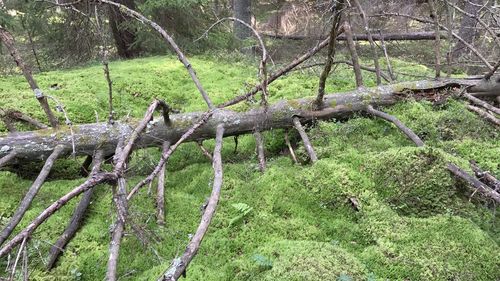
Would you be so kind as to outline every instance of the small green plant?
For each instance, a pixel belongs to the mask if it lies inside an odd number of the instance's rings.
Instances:
[[[258,265],[261,270],[268,270],[272,269],[273,265],[272,261],[266,257],[260,254],[255,254],[253,257],[253,259],[257,265]]]
[[[236,203],[231,205],[234,208],[238,211],[238,215],[230,220],[230,226],[232,226],[240,222],[253,211],[253,208],[244,203]]]

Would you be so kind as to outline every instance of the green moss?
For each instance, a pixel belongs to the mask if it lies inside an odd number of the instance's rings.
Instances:
[[[289,157],[282,129],[263,133],[268,167],[264,174],[259,172],[253,135],[239,136],[237,151],[233,138],[225,138],[222,155],[224,166],[224,182],[216,214],[197,255],[189,267],[186,280],[498,280],[498,248],[500,229],[497,210],[476,195],[469,201],[470,191],[447,172],[443,165],[450,160],[466,169],[468,160],[474,159],[485,169],[500,175],[498,159],[500,146],[498,130],[468,111],[461,102],[449,101],[439,107],[426,102],[409,101],[381,109],[396,116],[423,138],[429,148],[417,148],[394,125],[379,119],[356,115],[347,120],[318,123],[307,131],[320,159],[315,165],[294,165]],[[131,202],[130,213],[134,223],[143,229],[149,242],[144,246],[129,228],[122,245],[119,263],[120,280],[151,280],[157,278],[182,251],[199,223],[201,206],[210,194],[213,174],[211,164],[193,143],[185,143],[172,155],[167,166],[166,193],[166,227],[156,225],[154,215],[155,182],[149,197],[145,188]],[[78,200],[72,202],[39,228],[28,245],[31,280],[99,280],[105,275],[110,226],[116,219],[109,186],[103,185],[97,188],[83,227],[68,246],[56,269],[46,273],[43,264],[50,246],[64,229]],[[114,62],[110,65],[115,87],[115,107],[119,118],[142,118],[145,109],[154,97],[163,98],[175,108],[185,112],[205,110],[206,106],[183,68],[173,56]],[[61,90],[47,90],[64,103],[74,123],[95,122],[95,109],[102,120],[107,114],[107,86],[99,65],[84,68],[40,74],[36,77],[44,89],[57,82]],[[252,64],[241,59],[235,64],[196,56],[191,60],[211,98],[218,103],[245,92],[257,82]],[[17,231],[55,200],[83,181],[77,174],[83,159],[60,159]],[[2,171],[0,177],[0,225],[4,225],[29,187],[40,166],[25,165],[18,174]],[[292,73],[270,85],[270,102],[316,95],[318,78],[307,73]],[[45,121],[42,111],[22,78],[17,76],[0,78],[0,100]],[[128,165],[127,177],[129,188],[149,173],[160,157],[158,148],[135,150]],[[336,73],[327,80],[327,90],[340,92],[355,88],[352,70],[339,64]],[[290,129],[289,137],[302,164],[309,161],[297,132]],[[432,73],[427,68],[393,60],[398,68],[414,73]],[[256,107],[260,99],[256,98],[230,109],[241,110]],[[347,198],[356,198],[360,204],[359,212],[353,209]],[[376,85],[374,75],[366,73],[366,86]],[[203,144],[209,151],[214,148],[214,140],[208,140]],[[252,210],[242,216],[235,204]],[[0,259],[0,268],[6,268],[7,259]],[[299,106],[292,101],[291,107]]]

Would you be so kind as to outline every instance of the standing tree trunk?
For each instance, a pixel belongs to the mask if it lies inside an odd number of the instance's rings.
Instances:
[[[122,58],[130,58],[137,57],[141,51],[140,47],[135,44],[136,38],[136,30],[132,24],[134,20],[129,16],[121,11],[120,12],[120,8],[114,6],[110,6],[108,11],[109,15],[109,22],[114,39],[118,54]],[[133,10],[136,10],[136,6],[134,0],[116,0],[115,2],[123,5]]]
[[[475,19],[464,14],[461,21],[458,36],[464,39],[467,43],[472,44],[473,41],[477,34],[477,29],[475,28],[476,24],[476,19]],[[469,14],[477,15],[480,9],[483,4],[483,0],[468,0],[470,1],[465,1],[465,5],[464,10]],[[462,41],[458,41],[453,51],[453,57],[457,58],[461,56],[466,53],[468,49]]]
[[[234,0],[233,6],[234,12],[234,17],[241,20],[250,25],[251,25],[251,0]],[[234,25],[234,33],[237,38],[241,40],[246,39],[251,36],[251,30],[235,20]]]

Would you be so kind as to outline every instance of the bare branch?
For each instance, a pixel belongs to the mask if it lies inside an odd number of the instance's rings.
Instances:
[[[359,1],[357,0],[351,0],[360,12],[362,20],[363,20],[363,27],[368,37],[368,39],[372,53],[374,61],[374,64],[376,71],[377,86],[381,84],[381,78],[379,60],[378,62],[379,57],[376,48],[370,29],[367,17]]]
[[[340,22],[342,15],[342,10],[344,7],[344,0],[339,0],[341,1],[336,1],[333,7],[333,16],[332,25],[330,31],[329,41],[328,45],[327,58],[324,68],[320,76],[319,83],[318,92],[315,104],[316,107],[320,107],[323,103],[323,99],[325,94],[326,82],[332,67],[332,63],[335,55],[336,47],[336,39],[339,32]]]
[[[57,261],[63,250],[66,246],[73,238],[81,226],[84,218],[85,213],[91,201],[94,189],[89,189],[84,193],[82,198],[77,206],[74,211],[71,219],[69,223],[64,232],[51,248],[47,265],[48,270],[52,269]],[[90,158],[92,162],[92,169],[90,173],[90,177],[97,175],[100,170],[101,165],[103,161],[104,156],[102,150],[97,150],[93,157]]]
[[[34,93],[41,106],[45,112],[52,127],[57,129],[58,122],[52,111],[49,106],[46,98],[32,75],[31,70],[25,63],[17,49],[14,44],[14,39],[10,33],[4,28],[0,27],[0,41],[6,46],[14,60],[23,73],[30,86]]]
[[[16,158],[17,152],[14,150],[13,149],[10,153],[5,156],[1,158],[0,159],[0,167],[4,166],[14,159]]]
[[[471,176],[466,172],[457,166],[448,162],[447,169],[457,177],[465,181],[472,187],[471,190],[476,191],[489,198],[493,199],[497,204],[500,203],[500,194],[487,186],[481,182],[477,179]]]
[[[480,108],[470,105],[468,105],[467,108],[472,111],[477,113],[480,116],[484,118],[493,124],[497,126],[500,126],[500,119],[497,118],[491,114],[485,111]]]
[[[45,180],[50,172],[55,160],[59,157],[63,150],[64,146],[56,146],[56,147],[51,154],[47,159],[40,173],[30,188],[21,202],[18,208],[7,224],[3,230],[0,234],[0,244],[1,246],[10,235],[21,220],[26,212],[30,206],[34,198],[35,197],[45,181]]]
[[[197,253],[206,232],[214,215],[220,197],[220,193],[223,181],[223,172],[221,154],[223,140],[224,128],[222,124],[217,127],[215,148],[213,154],[214,159],[213,163],[214,177],[212,193],[209,199],[200,223],[196,232],[187,246],[185,251],[181,257],[174,260],[171,266],[158,280],[161,281],[169,281],[178,280],[186,270],[188,265]]]
[[[292,146],[291,145],[290,140],[289,142],[288,130],[286,130],[285,133],[285,141],[289,150],[291,156],[295,164],[298,164],[298,162],[294,151]]]
[[[165,201],[165,180],[166,164],[164,164],[161,169],[158,175],[157,192],[157,197],[156,201],[157,213],[156,212],[157,223],[160,225],[165,225],[165,213],[164,209]],[[162,146],[162,155],[167,152],[170,147],[170,142],[166,141],[165,141]]]
[[[144,24],[148,25],[158,32],[172,48],[178,56],[179,60],[183,63],[191,77],[198,90],[207,104],[210,109],[214,109],[215,108],[207,93],[203,87],[196,73],[188,59],[185,56],[171,36],[161,27],[156,23],[150,20],[138,12],[131,9],[126,6],[112,1],[106,0],[96,0],[96,1],[117,7],[121,10],[120,11],[136,19]]]
[[[206,148],[203,146],[203,142],[202,141],[198,141],[200,142],[197,142],[197,144],[200,149],[205,156],[211,161],[213,161],[213,158],[210,152],[208,152]]]
[[[462,95],[471,102],[484,108],[495,113],[500,115],[500,109],[496,107],[495,107],[488,103],[469,94],[469,93],[466,92]]]
[[[358,54],[352,37],[352,33],[350,25],[346,20],[344,23],[344,32],[347,39],[347,45],[351,55],[352,66],[355,74],[356,86],[358,87],[362,87],[363,85],[363,80],[360,67]]]
[[[262,134],[258,131],[255,131],[254,133],[254,137],[256,142],[257,156],[258,154],[259,164],[259,170],[262,172],[264,172],[266,168],[266,163],[264,147]]]
[[[293,123],[295,128],[299,133],[301,137],[304,144],[306,150],[310,157],[311,161],[311,162],[315,163],[318,159],[315,152],[313,147],[305,131],[300,122],[300,120],[297,116],[293,118]]]
[[[370,105],[369,104],[366,108],[366,112],[367,112],[373,115],[381,118],[387,121],[391,122],[403,132],[410,139],[419,147],[424,146],[424,144],[422,140],[409,128],[405,126],[402,122],[395,117],[381,111],[376,110]]]

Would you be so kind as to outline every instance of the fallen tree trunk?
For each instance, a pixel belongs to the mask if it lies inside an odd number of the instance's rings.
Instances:
[[[324,119],[348,117],[357,112],[363,111],[367,105],[379,106],[392,105],[402,99],[410,97],[408,92],[417,91],[427,91],[451,87],[470,86],[469,91],[472,95],[493,95],[490,90],[500,88],[497,84],[476,79],[449,79],[445,80],[428,80],[413,82],[408,82],[363,89],[358,89],[350,92],[326,95],[322,106],[316,110],[311,109],[314,101],[314,97],[292,100],[282,100],[266,108],[257,108],[244,112],[238,112],[222,109],[215,110],[208,122],[190,136],[186,141],[197,141],[214,138],[217,126],[223,124],[225,128],[225,136],[232,136],[250,133],[256,130],[263,131],[279,128],[288,128],[293,127],[293,117],[299,117],[302,123],[315,119]],[[7,164],[27,162],[42,161],[48,157],[57,145],[64,147],[61,155],[68,155],[72,153],[72,136],[68,127],[62,127],[56,131],[52,129],[41,130],[11,134],[0,138],[0,160],[14,150],[17,156]],[[92,155],[96,148],[102,149],[105,155],[113,154],[119,139],[132,134],[137,123],[130,123],[116,122],[112,125],[105,123],[97,123],[77,125],[73,126],[73,136],[77,155]],[[150,122],[146,130],[139,138],[136,144],[139,147],[146,147],[161,146],[163,141],[174,143],[202,116],[202,112],[180,114],[172,114],[167,125],[161,118]]]
[[[379,41],[383,39],[385,41],[414,41],[431,40],[435,40],[436,36],[436,32],[411,32],[407,33],[388,33],[380,35],[381,34],[372,34],[373,40]],[[299,35],[288,35],[272,34],[268,34],[264,33],[263,35],[267,37],[278,39],[296,40],[315,39],[325,39],[326,37],[311,36]],[[368,34],[353,34],[353,40],[358,41],[368,41]],[[342,41],[346,41],[347,39],[346,35],[341,35],[337,37],[337,40]],[[440,36],[442,38],[446,38],[447,34],[441,31]]]

